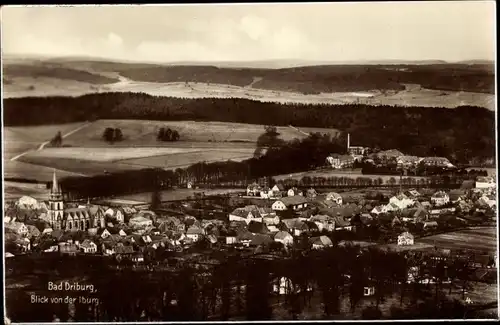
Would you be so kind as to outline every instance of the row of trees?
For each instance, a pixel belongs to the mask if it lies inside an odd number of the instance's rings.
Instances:
[[[177,130],[173,130],[169,128],[161,127],[158,132],[157,136],[157,140],[162,141],[179,141],[180,137],[180,136]]]
[[[299,127],[318,127],[341,130],[350,133],[353,145],[361,145],[374,148],[378,146],[381,150],[397,148],[406,154],[420,156],[443,156],[466,163],[475,160],[483,160],[495,157],[495,116],[493,112],[481,107],[463,106],[452,109],[432,107],[374,106],[358,104],[331,105],[325,104],[266,103],[244,99],[219,99],[209,98],[187,99],[151,96],[146,94],[132,93],[104,93],[86,95],[78,97],[9,98],[4,101],[4,122],[6,126],[12,126],[53,124],[101,119],[136,119],[216,121],[285,126],[292,125]],[[346,143],[345,134],[339,137],[344,148]],[[70,112],[66,107],[74,107]]]
[[[111,143],[122,141],[124,138],[122,131],[120,128],[116,128],[106,127],[104,131],[102,137],[104,141]]]

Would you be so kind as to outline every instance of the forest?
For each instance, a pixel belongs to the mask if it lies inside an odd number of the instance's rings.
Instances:
[[[357,104],[329,105],[267,103],[244,99],[217,99],[213,98],[189,99],[166,97],[157,97],[139,93],[103,93],[74,97],[38,97],[10,98],[4,100],[4,126],[21,126],[55,124],[102,119],[179,120],[218,121],[283,126],[335,128],[351,134],[352,144],[382,149],[397,149],[409,155],[422,156],[442,156],[465,162],[495,158],[495,113],[484,108],[468,106],[463,106],[452,109],[433,107],[375,106]]]

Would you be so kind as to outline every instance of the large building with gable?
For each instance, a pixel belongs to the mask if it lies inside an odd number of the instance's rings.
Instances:
[[[50,225],[54,230],[66,230],[85,231],[91,228],[105,228],[104,212],[97,206],[93,206],[89,204],[75,208],[65,208],[64,203],[64,199],[62,189],[58,183],[55,170],[54,170],[52,186],[51,188],[48,205],[48,217]]]

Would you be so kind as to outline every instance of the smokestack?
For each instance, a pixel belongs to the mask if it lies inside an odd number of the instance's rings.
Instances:
[[[350,145],[350,135],[348,132],[347,137],[347,151],[349,151]]]

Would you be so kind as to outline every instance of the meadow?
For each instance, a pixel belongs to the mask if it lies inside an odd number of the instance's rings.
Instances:
[[[73,123],[57,125],[17,127],[6,127],[4,135],[5,151],[4,159],[5,177],[32,179],[45,182],[51,180],[53,169],[57,170],[60,177],[73,175],[90,176],[114,171],[135,170],[145,168],[159,168],[168,169],[183,168],[201,161],[210,162],[231,160],[240,161],[252,157],[259,137],[264,131],[264,125],[218,122],[172,121],[114,120],[99,120],[89,123]],[[337,130],[316,128],[297,128],[283,126],[277,128],[280,138],[286,141],[307,136],[308,132],[318,132],[336,134]],[[155,138],[160,127],[167,127],[178,131],[181,139],[175,142],[162,142]],[[107,127],[120,128],[124,136],[123,141],[112,143],[103,142],[102,133]],[[63,135],[63,147],[44,147],[40,149],[41,144],[50,140],[59,130]],[[17,156],[15,160],[10,159]]]
[[[448,249],[464,249],[480,251],[486,251],[490,253],[496,252],[498,243],[497,234],[497,230],[494,228],[476,228],[474,229],[470,229],[447,233],[425,237],[417,239],[416,242],[429,244]]]
[[[236,148],[242,145],[248,147],[254,147],[258,138],[264,131],[264,125],[222,122],[173,121],[129,120],[97,120],[87,127],[72,134],[63,140],[65,145],[83,147],[113,147],[128,146],[169,147],[173,146],[178,147],[195,147],[197,143],[202,143],[211,142],[216,149],[220,143]],[[121,128],[125,140],[111,144],[102,141],[102,134],[106,127]],[[180,137],[180,141],[174,142],[165,142],[157,141],[156,137],[160,127],[170,128],[178,131]],[[278,127],[279,138],[287,141],[297,138],[305,138],[305,134],[289,127]],[[326,132],[333,132],[336,130],[322,129]]]

